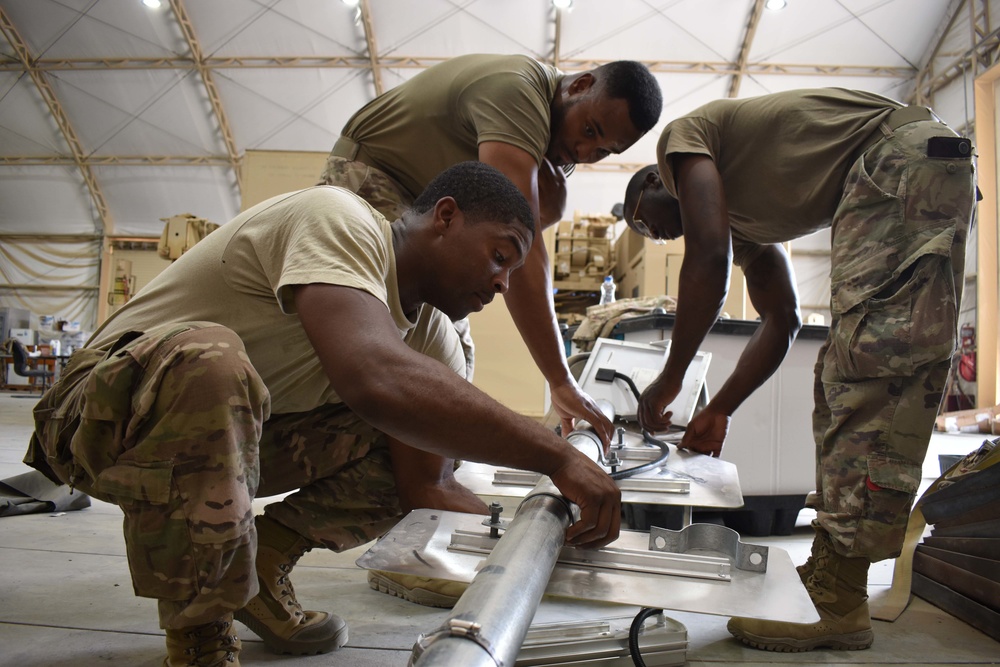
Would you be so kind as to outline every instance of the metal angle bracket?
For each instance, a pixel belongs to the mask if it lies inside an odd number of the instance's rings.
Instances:
[[[564,547],[557,561],[557,565],[620,571],[627,571],[690,577],[731,582],[731,564],[729,558],[700,554],[684,554],[636,549],[608,548],[594,550]],[[498,541],[484,533],[456,529],[452,533],[448,551],[473,554],[488,555]]]
[[[614,665],[631,665],[629,645],[629,630],[634,620],[632,616],[535,624],[529,628],[514,667],[539,666],[543,665],[565,667],[610,667]],[[688,645],[688,634],[685,625],[660,613],[651,616],[635,639],[646,665],[664,667],[685,665]]]
[[[636,477],[630,477],[615,481],[621,491],[632,491],[654,493],[667,493],[686,494],[690,493],[690,487],[691,481],[688,479],[659,479]]]
[[[654,493],[670,493],[683,494],[690,493],[690,479],[666,479],[635,476],[615,481],[621,491],[636,491]],[[536,472],[507,469],[500,469],[495,472],[493,482],[494,486],[534,486],[540,478],[540,474]],[[671,474],[679,474],[672,471]]]
[[[705,550],[726,553],[736,568],[754,572],[767,572],[768,547],[740,542],[739,533],[724,526],[713,524],[702,524],[696,523],[688,526],[679,531],[670,530],[654,526],[650,528],[649,547],[651,551],[675,553],[686,553],[692,550]]]

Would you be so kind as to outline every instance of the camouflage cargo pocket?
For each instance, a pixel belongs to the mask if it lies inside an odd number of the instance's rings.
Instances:
[[[868,477],[865,487],[865,498],[854,541],[853,551],[866,554],[874,561],[898,556],[909,514],[922,474],[922,467],[900,457],[889,454],[877,453],[868,456]]]
[[[955,344],[957,309],[955,303],[955,288],[949,258],[936,253],[926,253],[916,259],[897,277],[881,287],[879,291],[836,316],[830,330],[830,345],[825,357],[822,378],[823,382],[858,381],[887,377],[908,377],[920,366],[950,358]]]
[[[158,503],[122,498],[117,499],[125,517],[123,528],[135,595],[142,597],[181,601],[190,599],[198,589],[198,574],[191,548],[188,523],[183,512],[183,501],[177,494],[172,497],[167,496],[166,503]],[[169,485],[170,467],[152,471],[158,479],[154,486]]]

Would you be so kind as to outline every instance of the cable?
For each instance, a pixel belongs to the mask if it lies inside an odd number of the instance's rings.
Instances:
[[[645,429],[641,429],[642,437],[645,443],[657,446],[661,449],[661,454],[655,460],[630,468],[609,473],[610,477],[615,480],[626,479],[642,472],[661,467],[669,456],[669,448],[666,442],[656,438]],[[627,384],[638,402],[641,394],[631,377],[611,368],[602,368],[597,371],[595,379],[604,382],[611,382],[616,379],[622,380]]]
[[[633,621],[629,630],[628,645],[631,658],[635,667],[647,667],[640,652],[639,641],[639,633],[645,621],[649,618],[663,612],[663,609],[649,608],[642,608]]]

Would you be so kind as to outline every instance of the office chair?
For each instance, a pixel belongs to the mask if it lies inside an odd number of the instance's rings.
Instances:
[[[9,347],[13,360],[13,367],[15,374],[28,378],[42,378],[41,393],[45,392],[48,386],[48,381],[55,373],[44,367],[36,369],[29,367],[29,359],[31,359],[22,343],[16,339],[11,338],[6,342],[6,347]]]

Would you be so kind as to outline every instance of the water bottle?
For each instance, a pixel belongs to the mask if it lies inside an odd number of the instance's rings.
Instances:
[[[611,276],[606,276],[601,286],[601,293],[599,303],[601,305],[609,304],[615,302],[615,295],[616,285]]]

